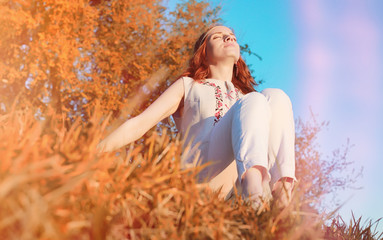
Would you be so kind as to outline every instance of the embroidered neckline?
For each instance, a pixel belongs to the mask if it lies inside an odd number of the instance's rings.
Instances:
[[[207,81],[198,81],[198,83],[214,87],[215,91],[216,105],[214,122],[213,126],[214,125],[219,122],[219,121],[223,116],[223,98],[222,94],[221,87],[216,85],[217,84]]]
[[[214,119],[214,125],[219,122],[219,120],[223,117],[224,113],[223,110],[224,103],[222,91],[220,86],[214,83],[207,80],[199,80],[201,81],[197,81],[197,83],[209,86],[214,87],[215,92],[216,104]],[[236,101],[239,99],[239,90],[236,88],[234,88],[235,95]],[[225,93],[225,97],[229,99],[230,98],[234,99],[232,95],[231,97],[231,93],[233,93],[233,91],[230,91],[230,93]],[[229,110],[229,108],[225,103],[226,108],[228,108]]]

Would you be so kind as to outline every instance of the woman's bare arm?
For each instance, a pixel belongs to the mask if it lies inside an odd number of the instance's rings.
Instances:
[[[99,143],[98,148],[101,151],[112,151],[132,142],[138,139],[144,135],[147,131],[164,118],[168,117],[176,111],[183,97],[184,93],[184,89],[183,80],[179,79],[174,83],[154,102],[150,105],[147,109],[137,116],[128,120],[119,127],[108,136],[104,140]]]

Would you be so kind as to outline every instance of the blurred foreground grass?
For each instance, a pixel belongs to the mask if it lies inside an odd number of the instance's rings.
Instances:
[[[96,148],[105,127],[96,113],[87,125],[80,121],[73,123],[68,130],[60,117],[54,114],[42,121],[36,121],[32,112],[16,112],[0,117],[0,239],[379,239],[383,236],[374,229],[378,222],[361,223],[361,218],[355,219],[348,225],[339,218],[333,218],[331,224],[323,224],[329,216],[322,216],[310,210],[307,203],[302,203],[299,192],[295,192],[293,201],[287,208],[281,211],[273,207],[273,203],[265,204],[260,211],[256,211],[239,197],[231,201],[226,202],[218,197],[218,193],[211,192],[204,184],[196,184],[194,177],[197,169],[180,170],[181,146],[179,140],[170,140],[167,133],[159,134],[155,132],[141,145],[132,146],[122,154],[111,153],[98,155]]]

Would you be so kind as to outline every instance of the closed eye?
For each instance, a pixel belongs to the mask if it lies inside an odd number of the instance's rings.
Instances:
[[[237,41],[237,40],[234,34],[233,33],[227,34],[223,35],[225,34],[218,32],[220,33],[214,33],[212,36],[213,41],[215,39],[224,38],[225,40],[228,36],[229,37],[235,41]]]

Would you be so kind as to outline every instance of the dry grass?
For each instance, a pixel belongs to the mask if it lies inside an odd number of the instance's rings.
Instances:
[[[166,133],[161,134],[153,133],[142,145],[132,146],[123,154],[97,154],[96,146],[105,127],[99,124],[100,118],[95,115],[86,126],[80,121],[73,123],[68,130],[59,118],[53,114],[44,121],[35,121],[32,111],[16,112],[0,118],[0,236],[4,239],[320,239],[329,235],[329,231],[347,231],[335,224],[325,228],[318,214],[307,211],[300,200],[299,193],[295,193],[293,202],[289,207],[281,211],[269,204],[264,204],[262,211],[256,211],[240,198],[225,202],[203,185],[195,182],[195,169],[181,170],[179,162],[181,153],[180,142],[176,140],[171,141]],[[365,230],[358,224],[354,228]]]
[[[325,227],[325,238],[327,239],[352,240],[356,240],[383,239],[383,233],[378,233],[377,228],[379,223],[382,218],[379,219],[374,222],[370,220],[362,224],[362,216],[357,219],[352,213],[352,218],[348,226],[343,219],[339,216],[333,219],[330,226]]]

